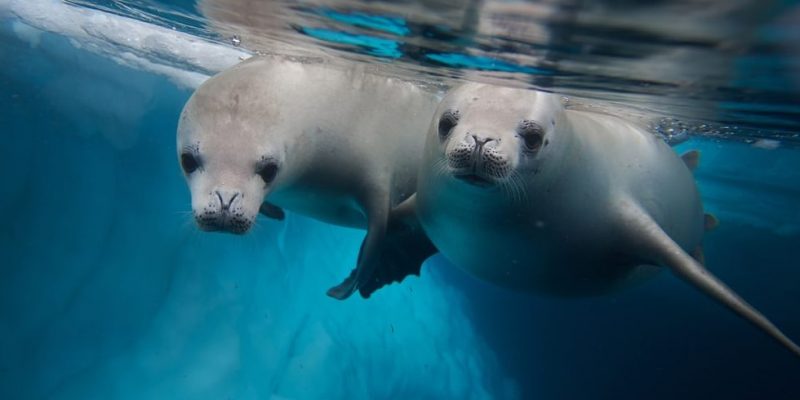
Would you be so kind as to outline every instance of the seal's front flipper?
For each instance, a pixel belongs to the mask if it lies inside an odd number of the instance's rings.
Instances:
[[[331,297],[339,300],[343,300],[349,297],[357,289],[356,280],[358,271],[357,267],[351,271],[349,276],[340,284],[331,288],[327,290],[327,295]]]
[[[691,172],[695,171],[699,164],[700,158],[700,152],[697,150],[691,150],[681,155],[681,158],[684,162],[687,167]]]
[[[376,260],[377,264],[374,269],[371,277],[359,285],[359,291],[363,298],[368,298],[377,290],[394,282],[402,282],[404,278],[410,275],[419,276],[422,263],[438,251],[425,233],[414,215],[410,217],[403,213],[393,213],[388,224],[386,236],[380,246]]]
[[[638,250],[638,255],[657,262],[661,265],[670,268],[673,273],[724,305],[765,332],[786,347],[796,355],[800,357],[800,347],[791,340],[764,316],[713,275],[672,240],[649,215],[632,202],[621,202],[619,211],[627,238]]]
[[[391,216],[394,220],[401,221],[411,225],[420,226],[418,220],[416,210],[416,193],[415,193],[395,207],[391,212]]]
[[[363,298],[368,298],[377,290],[394,282],[400,282],[410,275],[419,275],[422,263],[438,251],[423,230],[416,217],[414,198],[412,197],[404,202],[393,210],[386,224],[385,232],[378,240],[371,233],[382,231],[380,225],[369,231],[360,249],[357,266],[346,280],[339,285],[329,290],[327,295],[339,299],[344,299],[348,297],[357,289]]]
[[[279,207],[267,202],[263,202],[259,208],[259,212],[269,218],[278,220],[282,220],[285,218],[285,214],[283,210]]]
[[[716,229],[719,225],[719,220],[712,214],[707,213],[705,214],[704,215],[704,230],[706,231],[710,231]]]
[[[376,267],[380,258],[380,251],[387,231],[389,208],[388,195],[385,202],[383,201],[384,197],[379,200],[373,199],[372,207],[367,207],[368,223],[368,228],[367,233],[362,243],[357,262],[357,266],[345,280],[340,284],[331,288],[327,292],[328,296],[341,300],[345,299],[352,295],[361,285],[370,280]]]
[[[702,245],[699,245],[695,247],[695,248],[692,252],[691,256],[699,263],[704,266],[705,266],[705,258],[704,251]]]

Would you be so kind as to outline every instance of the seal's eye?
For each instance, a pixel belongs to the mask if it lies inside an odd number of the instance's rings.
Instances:
[[[460,113],[456,110],[446,110],[440,118],[438,126],[438,132],[441,139],[445,139],[449,135],[453,128],[457,125],[460,115]]]
[[[181,154],[180,159],[181,165],[183,169],[186,174],[190,174],[199,168],[199,161],[195,155],[189,152],[185,152]]]
[[[521,122],[517,130],[518,133],[522,139],[527,150],[532,151],[538,150],[542,145],[544,134],[543,128],[538,124],[530,120],[526,120]]]
[[[260,161],[257,167],[256,172],[262,179],[267,184],[271,183],[275,178],[277,174],[278,170],[278,164],[274,161],[269,159]]]

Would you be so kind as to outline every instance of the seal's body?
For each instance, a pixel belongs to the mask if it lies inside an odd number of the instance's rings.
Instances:
[[[467,83],[452,90],[441,103],[431,123],[416,196],[399,207],[397,213],[414,209],[434,245],[454,264],[480,278],[514,289],[559,295],[578,296],[602,294],[640,280],[665,267],[747,319],[800,355],[800,349],[759,313],[703,267],[700,246],[706,222],[714,219],[705,215],[690,169],[696,162],[696,151],[681,159],[662,140],[614,116],[598,113],[564,110],[558,97],[547,93]]]
[[[652,260],[635,253],[622,251],[632,240],[631,234],[624,225],[616,223],[628,207],[635,205],[650,216],[685,251],[692,252],[700,245],[703,234],[704,216],[699,196],[690,171],[683,162],[663,141],[622,121],[597,114],[564,112],[538,155],[547,159],[526,172],[517,171],[508,187],[476,185],[447,173],[425,174],[421,177],[417,201],[424,227],[440,250],[456,265],[481,278],[512,288],[561,295],[588,295],[604,293],[634,282],[656,271]],[[433,170],[436,157],[427,157],[424,170]],[[470,114],[462,111],[463,124],[469,124]],[[568,132],[588,132],[584,135],[575,135]],[[526,119],[521,114],[516,122]]]
[[[376,266],[387,237],[389,209],[414,193],[418,166],[424,145],[424,132],[438,101],[437,96],[407,82],[366,73],[356,65],[343,68],[319,62],[299,62],[276,57],[254,57],[210,79],[198,88],[184,108],[178,130],[178,152],[191,192],[195,217],[201,229],[240,233],[248,232],[258,212],[280,219],[284,208],[330,223],[368,230],[356,270],[342,285],[328,292],[334,297],[345,298],[367,282]]]

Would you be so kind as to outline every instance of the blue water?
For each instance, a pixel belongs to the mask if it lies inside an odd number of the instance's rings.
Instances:
[[[0,35],[0,170],[2,174],[0,249],[0,399],[379,399],[402,398],[429,399],[696,399],[799,399],[800,360],[739,318],[666,272],[643,285],[612,296],[575,300],[543,298],[503,290],[471,278],[436,255],[424,265],[422,275],[384,289],[368,300],[355,297],[340,303],[325,296],[325,290],[352,269],[363,232],[327,225],[292,213],[282,222],[260,219],[254,232],[242,237],[198,232],[191,219],[189,194],[176,161],[175,134],[178,113],[192,91],[156,74],[123,66],[56,33],[24,35],[12,20],[2,20]],[[698,147],[704,156],[696,176],[707,209],[719,216],[722,225],[705,238],[706,257],[711,270],[795,339],[800,337],[800,271],[797,260],[800,222],[800,152],[784,143],[775,149],[755,147],[746,141],[697,136],[675,147],[678,152]]]

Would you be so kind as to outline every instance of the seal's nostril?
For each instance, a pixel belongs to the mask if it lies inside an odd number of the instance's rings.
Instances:
[[[473,137],[474,141],[478,147],[481,147],[487,143],[496,140],[489,137],[475,134],[470,135]]]
[[[239,193],[237,192],[233,194],[233,195],[230,199],[228,203],[228,204],[227,208],[231,208],[230,207],[233,203],[235,199],[239,196]]]
[[[235,192],[231,195],[226,192],[224,197],[222,191],[216,189],[215,193],[220,201],[220,206],[222,210],[229,210],[234,201],[240,194],[239,192]],[[225,202],[225,197],[229,196],[231,197]]]
[[[492,142],[498,140],[484,135],[474,134],[470,134],[474,141],[475,145],[472,151],[472,157],[477,157],[484,152],[484,148],[487,143]]]

